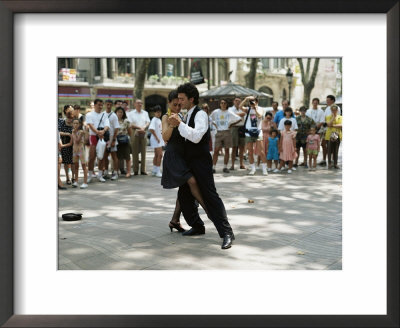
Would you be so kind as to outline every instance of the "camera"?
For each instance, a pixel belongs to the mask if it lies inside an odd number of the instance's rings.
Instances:
[[[327,127],[327,123],[323,123],[323,127]]]
[[[252,106],[253,104],[254,106],[255,102],[254,100],[250,100],[249,102]]]

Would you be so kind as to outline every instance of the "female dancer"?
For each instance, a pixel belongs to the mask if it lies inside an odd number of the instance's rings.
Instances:
[[[187,166],[183,156],[185,139],[181,137],[179,131],[168,123],[168,117],[173,113],[180,113],[180,106],[178,100],[178,94],[175,89],[168,94],[169,108],[167,114],[162,117],[162,136],[165,142],[167,143],[163,162],[163,172],[161,182],[163,188],[168,189],[176,188],[186,183],[189,185],[191,192],[194,197],[203,208],[207,212],[200,190],[194,177]],[[179,220],[181,211],[179,202],[177,198],[174,214],[169,224],[170,231],[174,228],[180,232],[186,231],[182,227]]]

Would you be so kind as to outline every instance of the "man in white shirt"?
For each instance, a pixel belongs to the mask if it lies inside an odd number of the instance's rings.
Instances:
[[[131,144],[133,163],[134,175],[138,175],[139,169],[139,152],[141,155],[141,175],[147,175],[146,168],[146,150],[147,144],[146,131],[150,124],[150,120],[147,111],[142,109],[143,104],[142,100],[138,99],[135,102],[135,110],[126,113],[129,121],[131,125],[133,131],[133,135],[131,139]]]
[[[104,168],[101,168],[104,170],[104,174],[103,178],[108,179],[108,170],[109,162],[108,157],[110,154],[113,162],[113,166],[114,170],[111,177],[111,180],[118,180],[118,169],[117,144],[118,144],[117,140],[117,136],[119,129],[119,124],[117,115],[111,111],[113,104],[112,100],[109,99],[105,101],[106,107],[106,112],[110,125],[110,139],[107,143],[107,145],[105,153]]]
[[[325,109],[325,117],[331,115],[332,115],[330,107],[335,104],[335,100],[336,100],[334,96],[332,95],[328,95],[326,99],[327,107]],[[338,112],[340,116],[341,114],[341,110],[339,106],[338,107]]]
[[[186,83],[178,87],[178,98],[182,108],[188,110],[185,124],[176,113],[171,115],[167,122],[174,126],[178,126],[178,130],[182,137],[186,139],[185,146],[185,160],[189,168],[193,174],[201,191],[207,210],[208,216],[215,226],[220,237],[223,238],[222,249],[227,249],[231,247],[232,243],[235,238],[231,227],[228,221],[225,207],[216,190],[212,170],[212,161],[209,149],[209,141],[210,135],[208,117],[207,113],[197,106],[199,97],[199,93],[196,87],[191,83]],[[190,191],[190,187],[186,184],[179,188],[178,195],[179,202],[186,221],[192,228],[181,235],[186,236],[199,235],[205,233],[204,223],[201,219],[194,204],[194,198]]]
[[[220,99],[220,107],[212,112],[210,116],[213,122],[217,129],[217,133],[215,137],[215,146],[213,156],[213,173],[215,173],[218,156],[220,151],[223,146],[225,150],[224,157],[224,162],[223,173],[229,173],[227,166],[229,159],[229,151],[232,146],[232,134],[230,128],[233,125],[240,122],[241,118],[233,112],[228,110],[228,105],[226,99]]]
[[[92,180],[95,160],[96,156],[96,147],[99,139],[104,139],[105,132],[109,130],[110,126],[108,118],[105,112],[102,112],[103,105],[103,101],[100,99],[94,99],[94,110],[90,112],[86,115],[86,123],[89,128],[89,139],[90,143],[89,156],[88,166],[89,168],[88,183]],[[100,182],[105,182],[103,175],[102,167],[104,166],[104,155],[103,159],[99,161],[98,166],[99,169],[97,177]]]
[[[245,138],[244,131],[240,130],[240,126],[243,129],[244,123],[244,118],[246,115],[246,113],[240,109],[241,97],[235,97],[233,106],[228,110],[242,118],[238,123],[231,125],[232,143],[232,154],[231,158],[232,160],[232,164],[229,170],[234,170],[234,166],[236,158],[237,149],[239,148],[239,157],[240,169],[245,169],[244,162],[244,158]]]
[[[310,117],[316,124],[317,133],[322,126],[324,122],[325,124],[325,114],[323,110],[319,108],[318,107],[320,100],[319,102],[319,98],[314,98],[312,101],[312,108],[309,108],[306,112],[306,116]]]

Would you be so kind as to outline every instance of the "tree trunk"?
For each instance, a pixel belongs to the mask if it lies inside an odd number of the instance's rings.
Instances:
[[[136,73],[135,82],[134,96],[135,100],[137,99],[141,99],[142,97],[146,75],[147,69],[151,59],[149,58],[138,59],[138,65]]]
[[[257,64],[259,59],[257,58],[251,58],[250,65],[250,69],[249,73],[247,73],[245,77],[246,81],[246,86],[251,89],[255,89],[256,78]]]
[[[310,74],[311,60],[313,59],[309,58],[307,60],[307,64],[306,71],[304,71],[303,59],[301,58],[296,59],[298,60],[301,72],[301,77],[302,83],[304,87],[303,100],[303,105],[309,108],[310,104],[310,96],[313,89],[315,85],[315,81],[318,70],[319,62],[320,58],[315,58],[314,63],[313,69],[311,75]]]

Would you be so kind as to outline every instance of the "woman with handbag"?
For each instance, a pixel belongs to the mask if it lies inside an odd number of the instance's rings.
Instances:
[[[74,118],[74,108],[70,105],[66,105],[64,108],[65,120],[59,120],[58,125],[58,130],[60,133],[62,144],[66,145],[67,143],[71,145],[61,148],[62,163],[64,166],[66,178],[66,184],[71,185],[74,181],[73,153],[72,144],[70,144],[71,139],[72,135],[73,125],[72,123]],[[72,172],[72,183],[69,176],[69,170],[73,171]]]
[[[120,127],[118,131],[117,138],[118,143],[117,148],[117,156],[119,161],[125,160],[127,169],[126,178],[130,178],[131,174],[131,169],[130,146],[130,135],[132,135],[132,128],[130,127],[130,123],[126,115],[125,110],[121,107],[115,108],[115,114],[117,115]]]
[[[332,168],[332,155],[333,157],[333,166],[336,170],[340,168],[337,163],[338,161],[338,153],[340,144],[342,137],[342,116],[338,114],[338,106],[332,105],[330,109],[332,114],[327,116],[326,117],[327,128],[325,136],[325,140],[327,141],[328,168],[328,169]]]
[[[249,175],[254,175],[256,171],[254,160],[254,154],[259,155],[262,161],[262,165],[263,175],[268,175],[267,168],[267,164],[264,146],[263,143],[263,135],[262,126],[263,116],[263,112],[258,106],[258,99],[252,96],[249,96],[244,99],[240,105],[240,109],[246,113],[244,124],[245,130],[245,137],[246,145],[248,152],[250,167]]]

